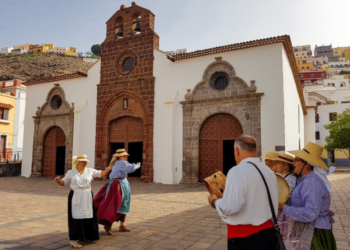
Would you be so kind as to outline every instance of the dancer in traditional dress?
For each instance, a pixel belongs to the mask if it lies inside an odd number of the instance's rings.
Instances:
[[[62,181],[59,176],[54,179],[60,186],[66,186],[70,185],[71,190],[68,197],[68,222],[69,230],[70,246],[74,248],[80,248],[83,246],[78,243],[78,241],[82,242],[86,239],[92,241],[99,240],[99,233],[96,213],[93,202],[93,194],[91,190],[91,181],[95,178],[99,178],[108,175],[110,168],[107,168],[103,171],[90,168],[86,168],[88,161],[87,156],[83,154],[73,157],[72,170],[68,170]]]
[[[279,210],[284,212],[291,220],[294,225],[291,229],[291,233],[287,233],[294,238],[287,238],[285,242],[288,250],[289,245],[295,249],[331,250],[336,249],[336,244],[332,230],[333,214],[329,209],[331,201],[330,196],[330,185],[325,175],[329,174],[329,170],[327,166],[321,158],[322,147],[313,143],[309,142],[303,150],[288,151],[295,156],[294,164],[295,168],[294,172],[298,177],[297,183],[291,194],[290,201],[286,204],[279,204]],[[295,244],[299,244],[297,247]]]
[[[294,173],[293,172],[294,167],[293,165],[294,157],[291,156],[287,154],[281,153],[280,152],[277,158],[275,166],[276,172],[277,173],[284,177],[285,179],[288,183],[291,191],[293,190],[296,184],[296,179],[297,179]]]
[[[113,166],[109,177],[110,177],[109,183],[105,184],[101,189],[96,195],[94,199],[95,207],[97,208],[97,212],[98,222],[103,225],[105,230],[108,235],[112,235],[112,224],[116,221],[120,221],[119,231],[124,232],[129,232],[130,230],[125,227],[124,224],[126,216],[129,212],[130,206],[130,196],[131,192],[129,182],[127,181],[127,177],[128,173],[131,173],[141,167],[140,163],[136,164],[131,164],[127,161],[127,157],[130,155],[123,149],[118,149],[114,155],[109,166]]]
[[[265,160],[265,165],[269,167],[271,170],[275,172],[276,171],[275,167],[277,158],[278,158],[279,153],[275,151],[268,151],[265,156],[260,157],[260,158]]]

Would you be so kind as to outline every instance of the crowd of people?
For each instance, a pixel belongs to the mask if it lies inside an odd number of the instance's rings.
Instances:
[[[310,142],[301,150],[290,151],[286,154],[273,151],[269,151],[261,158],[266,161],[264,165],[257,156],[255,139],[251,136],[243,135],[236,139],[234,147],[235,158],[238,165],[229,170],[227,176],[226,185],[223,197],[219,199],[214,195],[208,196],[208,201],[217,211],[223,221],[227,223],[228,249],[243,250],[266,250],[277,249],[300,250],[337,250],[336,244],[332,230],[333,214],[330,208],[331,201],[330,196],[331,187],[325,175],[331,174],[334,169],[330,170],[320,157],[324,148]],[[288,202],[278,204],[278,186],[275,174],[282,176],[288,183],[291,191]]]
[[[302,150],[288,151],[289,154],[269,151],[261,159],[257,157],[256,142],[252,136],[242,135],[235,140],[234,149],[234,154],[237,166],[231,168],[227,174],[226,185],[223,197],[219,199],[214,195],[208,196],[208,201],[227,225],[227,249],[244,250],[269,250],[273,249],[304,250],[336,250],[336,243],[332,232],[333,214],[330,210],[330,195],[331,187],[325,175],[333,173],[321,159],[322,147],[310,142]],[[73,158],[72,169],[68,171],[63,179],[56,177],[55,181],[61,186],[70,186],[71,190],[68,196],[68,221],[70,246],[74,248],[82,248],[81,242],[85,240],[95,241],[99,239],[98,224],[102,224],[107,234],[112,235],[112,226],[114,222],[120,222],[119,231],[129,232],[124,223],[130,208],[130,187],[126,176],[141,167],[140,163],[134,164],[127,162],[128,153],[123,149],[118,149],[114,155],[109,166],[103,171],[85,167],[89,161],[86,155],[79,155]],[[283,177],[288,184],[290,192],[288,202],[284,203],[278,203],[278,185],[276,175]],[[108,175],[110,179],[100,190],[95,197],[91,190],[91,183],[94,178],[100,178]]]

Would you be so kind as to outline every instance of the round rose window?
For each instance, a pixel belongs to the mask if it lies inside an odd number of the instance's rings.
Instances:
[[[124,70],[126,71],[130,71],[134,66],[134,59],[130,57],[127,57],[123,62],[123,64],[122,65]]]
[[[50,105],[52,109],[57,110],[61,107],[62,103],[62,98],[58,95],[54,95],[56,96],[53,96],[51,100]]]

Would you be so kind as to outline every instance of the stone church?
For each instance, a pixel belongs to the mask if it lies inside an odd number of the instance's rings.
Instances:
[[[235,163],[233,152],[233,142],[241,133],[253,135],[258,141],[258,153],[263,154],[269,150],[285,151],[303,147],[308,138],[304,133],[305,129],[313,124],[314,110],[305,106],[290,37],[282,36],[228,45],[187,53],[171,55],[159,49],[159,36],[155,31],[155,15],[149,10],[132,3],[131,7],[122,6],[107,22],[106,38],[102,44],[102,57],[86,73],[78,72],[57,77],[27,82],[27,99],[22,174],[26,176],[47,176],[62,175],[71,168],[72,156],[81,153],[87,154],[90,160],[89,167],[104,169],[117,148],[124,148],[130,153],[129,162],[142,162],[142,169],[130,175],[146,182],[155,182],[167,184],[186,183],[197,183],[219,169],[226,173]]]

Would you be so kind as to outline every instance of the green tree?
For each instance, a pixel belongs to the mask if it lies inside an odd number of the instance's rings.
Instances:
[[[349,157],[350,147],[350,109],[346,109],[343,113],[339,114],[336,115],[336,120],[324,126],[325,129],[329,130],[330,135],[325,138],[325,140],[327,144],[324,148],[328,151],[332,151],[334,150],[343,151],[350,161],[350,155]]]
[[[101,51],[102,49],[100,44],[96,44],[91,47],[91,51],[94,55],[101,56]]]
[[[350,71],[345,71],[343,70],[338,73],[341,75],[346,74],[350,74]]]

